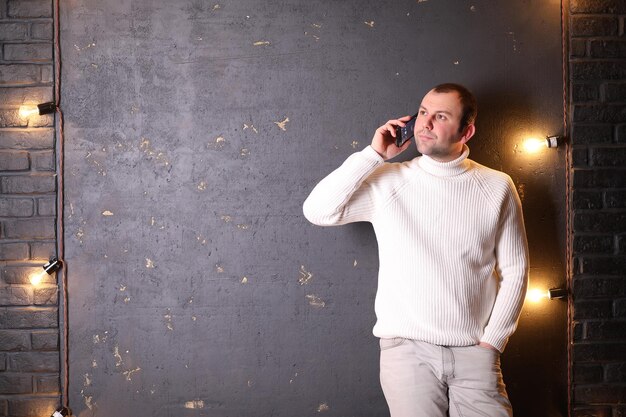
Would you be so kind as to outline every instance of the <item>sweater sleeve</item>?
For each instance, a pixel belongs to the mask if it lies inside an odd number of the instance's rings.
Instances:
[[[527,287],[529,266],[528,255],[528,248],[520,200],[512,180],[508,179],[508,193],[501,209],[500,222],[495,244],[496,269],[499,279],[499,288],[489,321],[480,340],[490,344],[502,352],[509,338],[515,330],[524,301]]]
[[[373,171],[384,162],[381,156],[369,146],[362,151],[352,154],[342,165],[319,182],[305,201],[303,207],[304,216],[312,223],[321,226],[339,225],[359,221],[370,221],[375,209],[369,188],[364,182]]]

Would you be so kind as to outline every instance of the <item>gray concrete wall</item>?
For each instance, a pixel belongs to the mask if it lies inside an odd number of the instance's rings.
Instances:
[[[414,112],[423,94],[437,82],[463,82],[476,92],[481,106],[477,137],[470,143],[474,160],[511,173],[523,195],[536,282],[549,286],[564,280],[564,220],[563,150],[528,159],[516,146],[526,133],[550,134],[562,131],[560,36],[560,7],[557,2],[497,1],[307,2],[300,0],[274,2],[234,1],[73,0],[62,4],[61,28],[66,149],[65,187],[66,257],[70,299],[70,403],[77,415],[189,416],[382,416],[388,412],[378,384],[378,342],[371,334],[377,265],[377,245],[369,224],[324,229],[309,225],[301,215],[301,203],[316,182],[342,162],[351,153],[368,145],[374,129],[387,119]],[[559,415],[565,404],[565,306],[552,304],[541,312],[528,308],[504,358],[506,381],[519,415]]]

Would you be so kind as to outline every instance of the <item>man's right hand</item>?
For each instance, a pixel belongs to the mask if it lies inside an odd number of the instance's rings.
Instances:
[[[401,153],[409,147],[411,143],[410,140],[404,143],[400,148],[395,145],[396,130],[395,132],[396,126],[404,127],[406,122],[410,120],[411,116],[405,116],[398,119],[390,120],[385,124],[381,126],[376,130],[371,144],[372,148],[378,152],[384,160],[390,159]]]

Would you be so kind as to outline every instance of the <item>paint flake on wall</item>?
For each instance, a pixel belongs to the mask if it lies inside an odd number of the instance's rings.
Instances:
[[[82,226],[79,226],[78,230],[76,231],[75,236],[78,240],[80,244],[83,244],[84,230]]]
[[[93,335],[93,343],[96,344],[100,343],[104,343],[107,341],[108,335],[108,331],[105,331],[103,335],[102,336],[98,334]]]
[[[140,367],[136,367],[135,369],[128,370],[123,372],[122,374],[125,376],[127,381],[131,381],[132,377],[133,374],[140,371],[141,369]]]
[[[85,405],[89,410],[93,410],[94,405],[92,401],[93,399],[93,398],[90,394],[89,396],[84,394],[84,390],[81,390],[81,396],[83,397]]]
[[[83,244],[83,239],[85,235],[85,231],[84,226],[87,224],[85,220],[81,218],[80,223],[80,225],[77,230],[75,234],[75,236],[78,240],[81,245]]]
[[[310,25],[314,30],[318,30],[322,28],[322,24],[320,23],[313,23]],[[314,34],[310,34],[315,40],[315,41],[319,41],[320,39],[320,37],[318,35]],[[306,30],[303,35],[308,36],[309,34],[308,30],[307,32]]]
[[[171,331],[175,329],[174,328],[172,321],[172,316],[170,310],[171,309],[167,309],[167,313],[164,316],[165,320],[166,328]]]
[[[74,44],[74,47],[77,52],[79,52],[83,50],[92,48],[96,46],[96,44],[97,43],[93,42],[86,45],[87,46],[79,47],[78,45]]]
[[[165,228],[164,224],[159,226],[157,224],[157,221],[154,216],[151,216],[150,225],[153,226],[158,226],[158,227],[160,230],[164,230]]]
[[[300,276],[298,282],[302,285],[308,284],[309,280],[313,277],[312,273],[306,270],[304,265],[301,265],[300,270]]]
[[[156,161],[165,165],[165,166],[169,166],[170,164],[169,160],[167,156],[164,152],[154,149],[151,144],[149,139],[142,137],[140,143],[140,149],[147,157],[155,159]]]
[[[184,403],[184,408],[191,409],[200,409],[204,408],[205,405],[203,400],[191,400],[193,401],[188,401]]]
[[[226,139],[222,136],[218,136],[218,137],[213,140],[214,141],[209,141],[207,144],[207,148],[212,149],[219,150],[223,148],[226,143]]]
[[[85,159],[92,165],[96,168],[98,174],[103,176],[107,175],[106,171],[102,166],[102,165],[98,160],[92,159],[92,153],[90,152],[89,151],[85,157]]]
[[[115,367],[119,367],[123,364],[123,360],[119,352],[119,347],[120,346],[116,345],[114,347],[113,355],[116,361]]]
[[[256,127],[252,124],[249,125],[245,123],[243,125],[243,130],[251,129],[253,131],[258,134],[258,131]]]
[[[291,385],[298,376],[298,373],[296,372],[293,377],[293,379],[292,377],[289,382]]]
[[[286,123],[288,123],[290,121],[288,117],[286,117],[283,121],[279,122],[274,122],[282,131],[286,131]]]
[[[235,225],[236,228],[240,230],[247,230],[251,228],[252,227],[248,224],[243,223],[239,223]],[[220,219],[226,223],[232,223],[233,219],[232,216],[228,215],[222,215],[221,214]]]
[[[325,306],[325,302],[319,297],[313,294],[308,294],[310,295],[306,295],[306,297],[310,305],[317,308],[324,308]]]

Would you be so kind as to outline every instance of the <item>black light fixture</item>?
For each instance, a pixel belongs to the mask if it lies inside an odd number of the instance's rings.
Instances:
[[[62,266],[62,262],[56,258],[52,258],[42,267],[43,271],[38,272],[31,275],[29,279],[32,285],[39,285],[43,280],[46,275],[51,275],[59,270]]]
[[[526,152],[530,153],[534,153],[546,148],[550,149],[559,147],[564,141],[564,137],[559,135],[552,135],[541,139],[534,137],[530,137],[524,140],[523,144],[523,148]]]
[[[71,415],[71,411],[69,408],[61,406],[62,407],[57,408],[55,412],[50,416],[52,417],[67,417]]]
[[[562,136],[556,135],[552,135],[554,136],[548,136],[546,139],[548,148],[555,148],[559,146],[559,145],[563,143],[564,137]]]
[[[31,116],[38,115],[43,115],[53,113],[57,110],[57,106],[55,102],[46,102],[35,105],[31,104],[32,105],[24,105],[20,107],[19,112],[20,117],[26,118]]]
[[[546,299],[552,300],[556,299],[567,300],[568,294],[567,288],[559,287],[561,288],[551,288],[547,290],[543,289],[535,288],[529,289],[526,295],[526,299],[531,302],[536,303]]]
[[[37,105],[39,115],[49,114],[55,112],[57,108],[56,104],[53,102],[46,102]]]
[[[564,299],[566,298],[568,293],[566,288],[552,288],[548,290],[549,295],[549,299]]]
[[[56,258],[51,258],[47,264],[43,265],[43,267],[44,271],[49,275],[53,275],[52,274],[60,269],[63,263]]]

